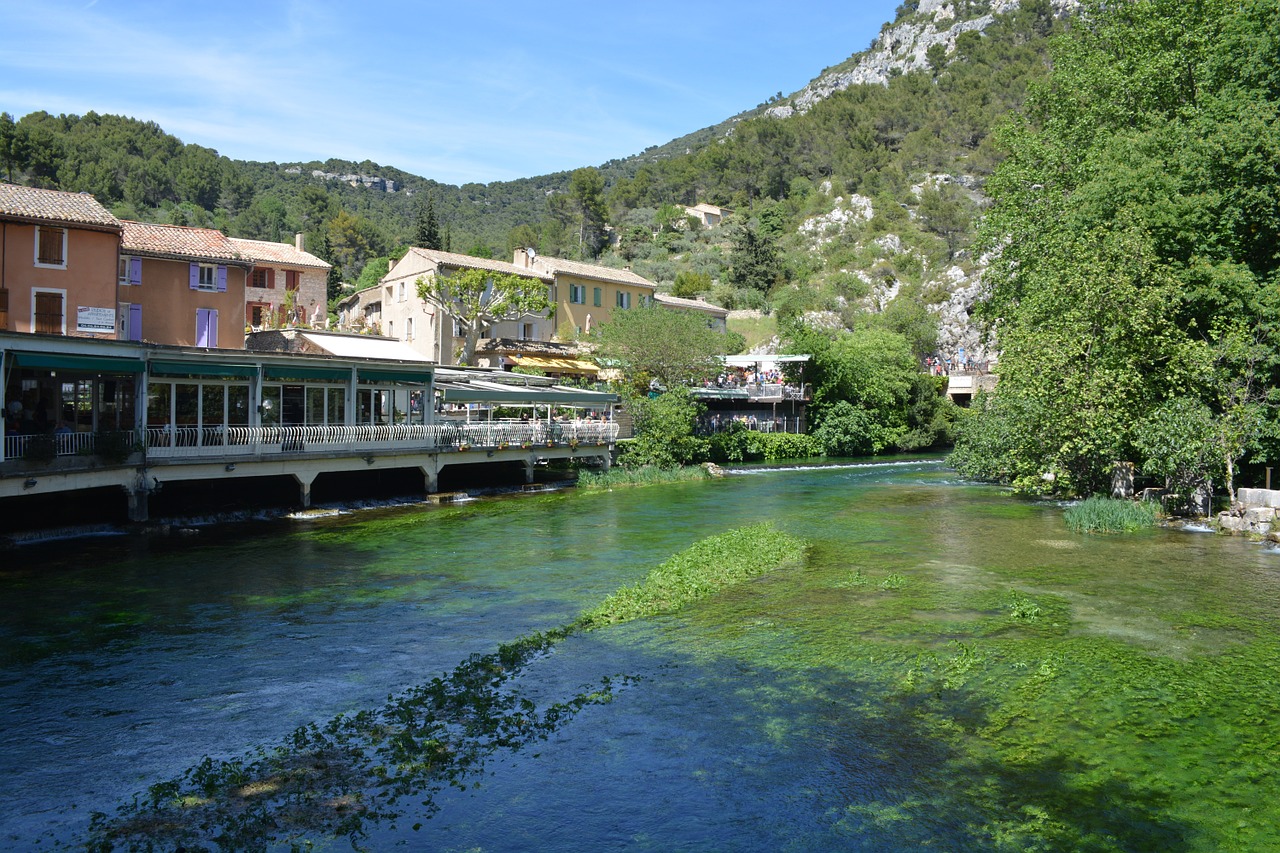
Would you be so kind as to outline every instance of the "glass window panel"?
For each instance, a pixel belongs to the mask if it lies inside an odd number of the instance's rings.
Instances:
[[[201,389],[201,421],[203,426],[220,426],[224,424],[224,411],[225,389],[221,384],[202,384]]]
[[[280,423],[281,402],[281,386],[277,385],[263,386],[262,397],[262,403],[261,422],[263,426],[276,426]]]
[[[341,425],[345,424],[345,406],[346,388],[327,388],[328,423],[331,425]]]
[[[189,425],[193,426],[198,424],[198,414],[199,386],[195,384],[179,383],[175,385],[175,416],[177,424],[183,426]]]
[[[324,425],[326,421],[325,396],[326,389],[324,387],[308,386],[306,390],[306,425]]]
[[[232,385],[227,387],[228,401],[228,424],[232,426],[247,426],[249,422],[249,385]]]

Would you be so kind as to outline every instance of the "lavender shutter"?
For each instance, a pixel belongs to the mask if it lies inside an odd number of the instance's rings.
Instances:
[[[205,346],[214,347],[218,347],[218,313],[216,309],[210,309],[208,312],[208,342]]]
[[[208,340],[209,334],[209,309],[197,309],[197,315],[196,346],[201,347],[205,347],[209,346]]]
[[[139,304],[131,304],[129,307],[129,315],[128,340],[133,341],[142,341],[141,329],[142,325],[142,306]]]
[[[195,290],[199,289],[199,280],[200,268],[198,264],[192,263],[190,266],[190,289]]]
[[[140,285],[142,276],[142,258],[129,258],[128,281],[130,285]]]
[[[220,265],[217,270],[216,288],[218,292],[227,292],[227,267]]]

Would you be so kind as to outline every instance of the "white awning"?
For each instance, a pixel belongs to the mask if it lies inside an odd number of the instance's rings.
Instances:
[[[414,350],[402,341],[361,335],[339,334],[315,334],[303,332],[301,336],[314,345],[335,356],[349,358],[373,358],[390,360],[428,362],[428,358]]]

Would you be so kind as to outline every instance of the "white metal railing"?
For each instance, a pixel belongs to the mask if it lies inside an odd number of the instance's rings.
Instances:
[[[531,448],[553,446],[603,446],[617,441],[618,423],[598,421],[536,422],[442,422],[426,425],[215,427],[180,426],[148,427],[137,433],[149,459],[191,459],[251,455],[281,455],[297,453],[418,449],[430,451]],[[95,434],[78,432],[64,434],[16,435],[4,436],[4,460],[44,461],[50,455],[61,457],[94,454]]]
[[[500,449],[542,446],[608,445],[616,440],[619,425],[611,422],[573,421],[561,423],[480,422],[476,423],[446,422],[424,425],[311,426],[202,428],[198,427],[148,428],[146,432],[147,457],[156,459],[205,458],[233,455],[270,455],[295,453],[419,449],[431,452],[472,449]]]

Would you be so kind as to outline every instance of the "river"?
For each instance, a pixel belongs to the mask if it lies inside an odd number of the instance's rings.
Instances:
[[[1068,533],[1060,505],[960,482],[935,459],[741,472],[722,480],[585,493],[574,490],[220,526],[165,538],[104,537],[24,546],[4,553],[0,581],[0,697],[6,744],[0,759],[0,847],[51,850],[80,843],[93,811],[111,812],[158,781],[177,776],[205,757],[231,758],[277,744],[298,726],[378,707],[390,696],[525,634],[554,628],[696,541],[733,527],[766,520],[809,543],[808,559],[674,614],[569,637],[529,665],[514,683],[520,694],[545,707],[613,678],[611,700],[586,705],[541,741],[490,755],[483,771],[434,793],[432,810],[400,804],[401,818],[365,826],[360,841],[370,849],[465,851],[582,850],[1280,850],[1277,755],[1280,744],[1280,554],[1248,541],[1170,529],[1107,537]]]

